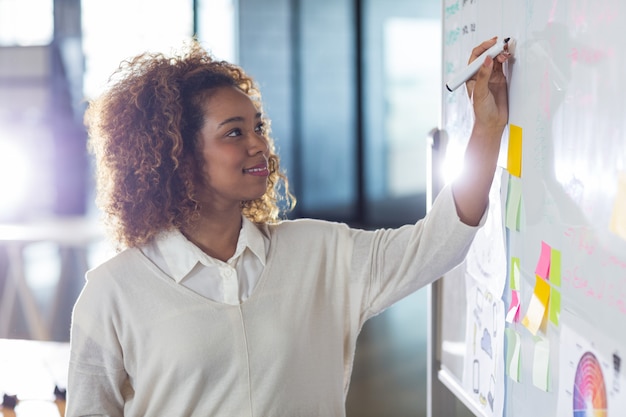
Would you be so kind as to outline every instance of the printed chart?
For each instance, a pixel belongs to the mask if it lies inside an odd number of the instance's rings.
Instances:
[[[578,317],[574,317],[568,312],[564,312],[561,332],[559,360],[558,417],[621,417],[626,409],[626,383],[625,372],[621,367],[623,348],[606,336],[598,331]],[[574,322],[576,330],[569,324]]]
[[[574,417],[603,417],[607,416],[608,409],[606,388],[602,371],[599,361],[593,353],[588,351],[583,354],[576,369],[573,395],[573,413]]]

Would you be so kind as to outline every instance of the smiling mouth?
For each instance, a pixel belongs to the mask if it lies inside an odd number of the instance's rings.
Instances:
[[[244,173],[253,175],[258,176],[265,176],[269,175],[269,171],[268,170],[267,165],[263,164],[262,165],[258,165],[250,168],[244,169],[243,170]]]

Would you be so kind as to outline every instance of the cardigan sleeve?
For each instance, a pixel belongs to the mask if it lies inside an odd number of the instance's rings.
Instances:
[[[409,225],[396,229],[383,229],[370,233],[364,233],[355,235],[355,248],[352,261],[352,269],[355,276],[364,276],[369,283],[368,293],[365,298],[361,318],[362,322],[381,312],[392,304],[434,281],[461,263],[464,259],[478,229],[484,224],[487,215],[486,211],[477,227],[465,225],[458,217],[451,188],[447,185],[440,193],[428,214],[414,225]]]

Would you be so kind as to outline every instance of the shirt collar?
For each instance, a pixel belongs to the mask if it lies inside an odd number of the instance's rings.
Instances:
[[[240,241],[243,235],[247,241],[247,246],[254,255],[259,259],[264,267],[266,263],[266,256],[269,245],[269,239],[258,229],[260,228],[247,218],[243,215],[242,230],[240,234]]]
[[[176,229],[162,233],[156,240],[155,243],[165,262],[169,270],[170,274],[176,282],[180,283],[191,271],[199,262],[207,266],[214,266],[223,265],[223,262],[208,255],[186,238],[179,230]],[[267,249],[269,246],[269,240],[261,232],[257,226],[244,216],[242,216],[242,224],[235,253],[228,263],[233,264],[237,258],[241,256],[247,247],[259,260],[265,267]]]

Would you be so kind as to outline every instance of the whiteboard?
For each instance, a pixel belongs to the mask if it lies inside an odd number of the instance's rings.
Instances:
[[[494,251],[505,264],[504,273],[489,273],[486,282],[498,281],[502,288],[498,297],[504,309],[493,316],[506,329],[493,359],[505,369],[501,374],[495,373],[496,387],[501,390],[502,411],[489,409],[489,396],[468,386],[468,346],[475,342],[477,335],[472,333],[472,284],[467,262],[439,283],[435,308],[439,374],[445,385],[477,415],[536,416],[572,416],[585,395],[596,395],[595,409],[606,408],[609,416],[626,414],[626,368],[622,365],[626,352],[626,38],[621,33],[626,21],[626,2],[619,0],[444,0],[442,9],[443,77],[445,81],[466,65],[472,48],[492,36],[513,38],[514,56],[504,68],[509,84],[510,121],[504,135],[493,205],[501,208],[502,239],[481,239],[469,256],[468,263],[495,262],[480,255]],[[442,84],[441,126],[448,142],[442,176],[453,178],[472,127],[471,105],[463,87],[449,93]],[[506,321],[516,291],[520,312]],[[451,279],[465,281],[457,286]],[[514,169],[516,159],[520,169]]]

